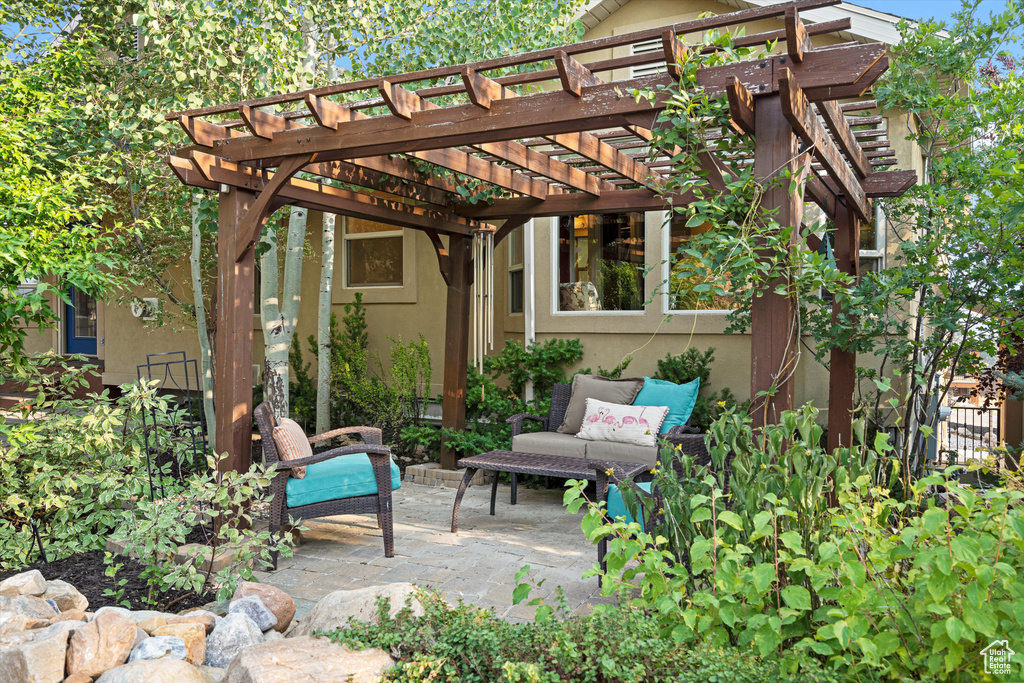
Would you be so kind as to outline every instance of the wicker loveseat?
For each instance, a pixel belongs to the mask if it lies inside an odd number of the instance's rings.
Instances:
[[[659,461],[660,449],[657,445],[649,447],[603,441],[589,441],[556,431],[564,419],[571,395],[572,388],[570,384],[555,384],[552,391],[551,404],[547,418],[528,414],[518,414],[506,419],[512,427],[512,451],[517,452],[577,457],[596,462],[611,461],[642,462],[653,466]],[[662,436],[665,440],[701,461],[705,461],[709,456],[703,435],[687,425],[674,427]],[[523,426],[527,421],[541,423],[540,431],[524,433]],[[512,495],[515,500],[516,475],[512,474]]]
[[[305,458],[285,461],[280,458],[273,434],[276,421],[268,405],[264,403],[255,408],[254,415],[260,434],[267,466],[276,465],[278,470],[271,483],[272,498],[269,529],[273,534],[288,524],[290,516],[297,520],[348,514],[375,513],[382,532],[386,558],[394,556],[392,490],[400,487],[400,473],[390,457],[390,448],[382,443],[381,429],[362,426],[340,428],[309,438],[310,444],[316,444],[344,434],[359,433],[364,443],[336,448]],[[292,469],[307,467],[304,479],[291,478]]]

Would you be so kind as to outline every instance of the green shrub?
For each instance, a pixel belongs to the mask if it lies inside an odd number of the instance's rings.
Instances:
[[[134,501],[150,495],[142,417],[145,412],[152,439],[171,449],[165,459],[188,460],[191,456],[190,443],[171,434],[157,434],[175,424],[174,409],[143,382],[124,386],[122,395],[114,400],[107,391],[77,400],[73,395],[88,386],[87,376],[95,371],[94,367],[69,365],[64,359],[50,355],[32,360],[9,377],[25,387],[25,393],[34,397],[21,407],[21,424],[0,423],[0,568],[17,568],[36,557],[29,520],[36,521],[49,560],[103,547],[108,534],[119,525]],[[173,496],[178,487],[168,465],[164,465],[164,495]]]
[[[602,589],[656,615],[662,635],[680,643],[705,642],[751,647],[762,656],[778,655],[786,672],[813,658],[852,680],[981,680],[981,649],[1024,628],[1024,511],[1021,492],[998,488],[978,492],[960,484],[948,472],[912,483],[905,501],[890,496],[896,464],[884,434],[872,447],[824,453],[813,409],[805,406],[758,434],[751,430],[749,419],[728,413],[712,426],[712,460],[720,467],[729,451],[734,454],[730,495],[724,495],[723,475],[681,459],[681,479],[664,467],[655,479],[664,494],[665,523],[644,534],[636,523],[608,522],[592,503],[582,525],[589,539],[609,538],[608,571]],[[582,481],[565,494],[570,513],[584,505]],[[829,507],[829,494],[834,491],[838,504]],[[1013,664],[1020,672],[1021,655]]]
[[[379,603],[375,624],[351,621],[347,627],[326,634],[335,642],[358,648],[377,647],[391,652],[399,661],[383,680],[405,682],[548,682],[571,681],[600,683],[646,681],[693,683],[725,681],[732,683],[773,683],[780,680],[777,663],[771,658],[765,659],[748,650],[716,645],[682,646],[660,636],[656,619],[639,609],[606,607],[586,616],[575,616],[564,620],[548,618],[515,625],[497,618],[492,611],[460,603],[453,608],[438,594],[421,593],[419,599],[426,613],[417,618],[406,608],[391,616],[386,599]],[[801,681],[829,681],[825,678],[802,677]]]
[[[745,413],[749,404],[749,400],[740,404],[730,389],[726,387],[716,392],[710,392],[711,365],[714,361],[715,348],[711,347],[702,353],[695,348],[691,348],[678,355],[667,354],[665,358],[657,362],[658,371],[652,378],[669,381],[679,384],[691,382],[695,379],[700,379],[700,390],[688,424],[705,433],[710,426],[723,412],[740,407]]]

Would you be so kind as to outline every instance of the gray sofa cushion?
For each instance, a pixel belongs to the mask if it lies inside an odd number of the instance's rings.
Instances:
[[[512,443],[512,450],[518,452],[586,458],[586,447],[589,442],[577,438],[573,435],[550,432],[535,432],[514,436]]]
[[[604,441],[596,441],[577,439],[586,445],[586,459],[591,460],[605,460],[646,463],[654,466],[658,458],[659,450],[657,446],[644,446]]]
[[[556,428],[558,433],[574,435],[580,431],[586,408],[586,398],[592,398],[611,403],[630,405],[643,386],[644,378],[628,378],[612,380],[601,376],[576,374],[573,379],[571,396],[561,425]]]

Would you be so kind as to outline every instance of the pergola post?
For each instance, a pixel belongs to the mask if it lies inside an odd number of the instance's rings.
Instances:
[[[469,324],[471,308],[472,236],[451,234],[449,238],[448,251],[450,267],[447,295],[445,349],[443,379],[442,428],[460,430],[465,429],[466,413],[466,395],[469,341]],[[446,443],[442,442],[441,465],[442,469],[454,469],[458,456]]]
[[[782,412],[793,408],[797,343],[796,305],[794,297],[776,294],[774,290],[783,280],[772,281],[752,302],[751,321],[751,409],[755,428],[777,422]],[[754,174],[766,189],[761,200],[762,211],[775,213],[773,217],[781,226],[799,226],[802,218],[802,200],[799,192],[790,193],[790,180],[783,175],[786,170],[790,171],[800,187],[808,164],[807,156],[800,153],[797,138],[783,113],[780,96],[775,94],[755,98],[755,149]],[[795,230],[790,238],[795,246],[797,235]]]
[[[216,451],[229,456],[219,464],[222,471],[247,471],[251,464],[252,430],[254,276],[254,249],[249,249],[236,261],[241,245],[238,227],[254,200],[253,193],[233,188],[219,194],[218,241],[218,290],[215,393],[216,413]]]
[[[830,355],[828,434],[828,448],[830,452],[838,448],[849,448],[852,443],[852,415],[856,382],[856,351],[832,348]],[[838,268],[843,272],[859,280],[859,262],[860,220],[851,207],[840,198],[836,203],[834,254]],[[839,325],[839,317],[845,313],[840,302],[833,302],[832,313],[833,325]]]

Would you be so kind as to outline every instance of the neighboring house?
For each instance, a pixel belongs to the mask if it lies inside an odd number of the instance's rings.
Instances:
[[[692,347],[717,349],[711,380],[716,388],[727,386],[742,399],[750,392],[750,336],[725,334],[727,310],[689,311],[684,293],[664,291],[675,247],[688,235],[682,225],[666,225],[663,211],[640,214],[538,218],[513,232],[496,250],[495,352],[507,340],[530,341],[580,337],[586,353],[581,366],[611,368],[632,353],[631,375],[653,374],[658,360]],[[434,357],[434,390],[439,393],[444,347],[445,287],[430,240],[424,233],[358,220],[339,219],[338,225],[333,303],[340,320],[344,305],[362,291],[372,347],[386,357],[390,335],[408,340],[424,333]],[[93,339],[89,352],[103,365],[103,382],[111,385],[133,380],[147,353],[184,350],[191,359],[199,356],[195,332],[148,327],[128,309],[80,299],[77,308],[67,310],[61,328],[33,340],[33,350],[73,350],[82,338]],[[580,18],[587,29],[584,39],[620,34],[695,18],[703,12],[723,13],[767,3],[762,0],[603,0],[592,3]],[[896,17],[847,4],[801,13],[807,23],[851,17],[852,31],[815,37],[815,44],[897,42]],[[320,255],[320,215],[309,213],[307,255],[303,268],[302,305],[296,332],[311,362],[304,339],[315,332]],[[796,403],[811,400],[824,411],[828,394],[828,373],[805,352],[797,372]],[[890,248],[883,225],[864,226],[861,248],[864,268],[882,267]],[[901,169],[921,170],[920,152],[903,138],[907,122],[890,113],[891,142]],[[641,43],[590,57],[599,59],[656,49]],[[748,24],[748,33],[782,28],[781,19]],[[254,320],[256,366],[262,363],[262,336],[258,315]],[[625,69],[614,78],[629,78]]]

